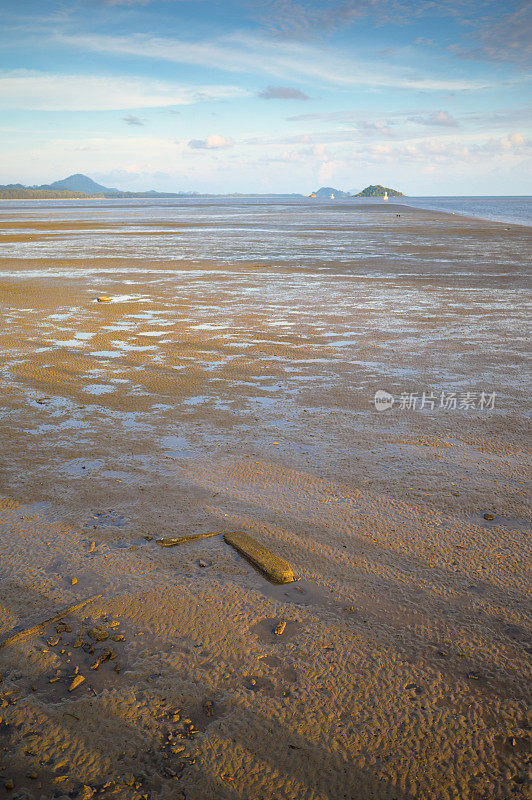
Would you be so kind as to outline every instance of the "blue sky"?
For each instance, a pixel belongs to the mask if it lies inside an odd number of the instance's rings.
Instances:
[[[532,140],[530,95],[532,40],[532,4],[499,0],[261,0],[163,0],[83,0],[71,1],[2,0],[0,59],[0,182],[44,183],[80,171],[107,185],[130,190],[233,192],[308,192],[322,185],[357,191],[370,183],[384,183],[410,195],[469,194],[530,194]]]

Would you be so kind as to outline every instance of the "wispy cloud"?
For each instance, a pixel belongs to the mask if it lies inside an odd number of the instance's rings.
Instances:
[[[464,91],[485,88],[488,81],[468,78],[450,78],[426,75],[406,66],[389,68],[381,61],[358,61],[335,50],[299,42],[287,42],[238,32],[212,41],[190,41],[139,34],[126,36],[56,34],[55,40],[58,46],[68,45],[77,49],[118,55],[125,55],[197,66],[216,65],[217,70],[243,74],[266,74],[285,79],[297,78],[330,86],[394,87],[400,89],[431,91]]]
[[[521,2],[510,13],[502,14],[498,19],[485,21],[481,25],[475,36],[470,37],[472,41],[471,45],[467,46],[460,44],[453,46],[453,51],[461,56],[503,63],[512,63],[530,67],[532,59],[532,5],[528,2]]]
[[[218,134],[210,134],[207,138],[202,140],[198,139],[189,140],[188,147],[192,149],[219,149],[232,147],[234,143],[230,137],[225,137]]]
[[[184,87],[180,84],[146,78],[134,78],[94,75],[70,75],[21,70],[0,73],[0,105],[5,109],[27,109],[49,111],[66,110],[73,111],[114,110],[186,105],[207,100],[217,100],[244,96],[251,93],[237,87],[225,86],[196,86]]]
[[[133,115],[129,114],[122,118],[125,123],[131,126],[142,126],[145,124],[145,120],[142,119]]]
[[[285,86],[274,86],[270,85],[258,92],[258,97],[265,99],[301,100],[308,100],[310,99],[308,95],[299,89]]]

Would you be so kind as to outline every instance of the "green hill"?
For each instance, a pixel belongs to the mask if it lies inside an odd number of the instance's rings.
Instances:
[[[354,196],[357,197],[384,197],[385,193],[387,193],[389,197],[404,197],[404,194],[396,190],[380,185],[370,185]]]

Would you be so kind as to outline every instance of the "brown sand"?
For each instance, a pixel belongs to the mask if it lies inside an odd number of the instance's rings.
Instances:
[[[285,265],[195,263],[117,258],[3,258],[0,276],[3,409],[0,425],[2,492],[0,508],[0,636],[99,592],[104,597],[59,625],[0,650],[0,797],[40,798],[63,797],[274,800],[408,800],[500,800],[529,797],[530,679],[530,513],[526,492],[527,464],[523,264],[530,235],[525,229],[402,210],[402,237],[385,277],[352,279],[340,268],[324,276]],[[375,389],[419,392],[441,384],[457,391],[498,390],[497,411],[376,412],[371,403]],[[275,587],[224,542],[222,531],[245,530],[290,563],[300,581]],[[97,229],[123,233],[120,223],[48,220],[41,208],[27,219],[2,223],[24,242],[40,237],[91,237]],[[221,534],[169,549],[157,546],[156,538],[220,530]],[[398,224],[392,207],[369,235],[390,241]],[[461,249],[472,257],[487,252],[482,270],[459,271]],[[87,632],[98,625],[110,638],[96,643]],[[103,295],[135,297],[107,304],[95,303]],[[427,268],[421,278],[408,275],[427,256]],[[77,669],[86,681],[69,693]],[[117,655],[90,669],[110,649]],[[280,636],[273,632],[280,621],[288,623]]]

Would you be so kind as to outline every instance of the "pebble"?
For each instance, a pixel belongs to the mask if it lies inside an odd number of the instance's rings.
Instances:
[[[72,691],[77,688],[80,684],[84,682],[85,680],[84,676],[80,674],[77,674],[68,689],[70,691]]]
[[[95,641],[105,641],[109,636],[108,631],[101,627],[95,627],[88,630],[88,635]]]
[[[286,621],[280,621],[274,630],[274,634],[279,636],[282,635],[286,627]]]
[[[110,302],[112,301],[112,297],[110,296],[100,296],[98,297],[97,298],[97,302]]]
[[[495,516],[493,513],[489,512],[485,512],[483,516],[485,520],[494,520]]]
[[[71,585],[76,585],[77,583],[78,582],[76,577],[73,577],[71,580]]]

